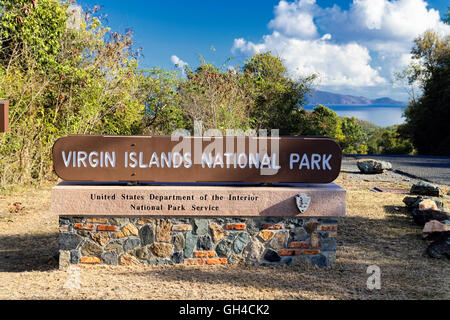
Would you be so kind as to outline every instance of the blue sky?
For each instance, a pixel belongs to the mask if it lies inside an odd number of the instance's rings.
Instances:
[[[108,14],[108,25],[115,31],[123,32],[128,28],[133,29],[135,45],[143,48],[144,57],[139,61],[142,68],[157,66],[172,70],[178,69],[174,63],[187,64],[194,68],[199,64],[199,55],[218,65],[229,65],[242,64],[245,59],[258,52],[271,51],[282,58],[293,79],[313,73],[320,75],[315,88],[341,93],[366,96],[372,98],[387,96],[406,101],[408,97],[405,89],[392,85],[392,75],[410,62],[409,52],[414,38],[428,28],[433,28],[441,34],[449,34],[450,28],[438,20],[447,12],[448,1],[398,0],[341,0],[337,1],[313,0],[240,0],[217,1],[197,0],[149,1],[137,0],[118,1],[104,0],[77,0],[84,9],[97,5],[102,6],[101,14]]]

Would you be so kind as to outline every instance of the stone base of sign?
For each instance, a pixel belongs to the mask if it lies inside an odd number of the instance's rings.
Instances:
[[[266,186],[243,184],[145,184],[130,186],[123,184],[100,183],[82,184],[64,182],[52,189],[52,211],[59,215],[60,227],[59,241],[60,251],[60,267],[72,264],[99,264],[122,265],[145,264],[232,264],[243,263],[255,265],[287,265],[332,266],[335,258],[338,216],[345,216],[345,190],[333,183],[320,185],[306,184],[281,184]]]
[[[254,265],[297,265],[325,267],[334,265],[335,259],[338,217],[179,217],[129,216],[114,217],[108,216],[59,216],[60,230],[59,238],[60,258],[60,267],[72,264],[147,265],[179,264],[196,265],[247,264]]]

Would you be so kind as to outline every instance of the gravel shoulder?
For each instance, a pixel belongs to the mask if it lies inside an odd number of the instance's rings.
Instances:
[[[425,254],[426,244],[421,238],[421,228],[413,224],[402,203],[404,195],[392,193],[378,193],[368,190],[375,186],[390,188],[409,188],[412,183],[389,173],[380,175],[379,179],[363,177],[354,173],[343,172],[336,182],[347,190],[347,216],[339,219],[337,262],[334,268],[219,266],[140,266],[136,267],[80,266],[81,286],[78,290],[66,287],[71,272],[58,270],[55,256],[58,249],[58,217],[49,212],[51,185],[38,188],[23,188],[1,196],[0,219],[0,299],[239,299],[450,299],[449,275],[450,271],[450,260],[433,260]],[[369,265],[378,265],[381,269],[382,290],[367,290],[366,283],[368,275],[366,271]],[[16,213],[9,213],[8,208],[13,202],[22,202],[23,209]],[[444,199],[446,208],[450,207],[450,200]]]

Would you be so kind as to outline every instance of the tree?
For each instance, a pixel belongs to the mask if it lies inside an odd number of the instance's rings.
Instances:
[[[326,136],[335,139],[339,140],[343,139],[340,124],[340,119],[334,111],[324,106],[319,104],[308,116],[307,127],[305,134],[309,135]]]
[[[218,129],[225,133],[227,129],[240,129],[245,130],[250,129],[249,114],[252,98],[249,91],[242,73],[235,70],[229,69],[222,70],[204,61],[194,72],[186,67],[187,79],[179,80],[178,87],[178,97],[181,109],[188,119],[187,125],[189,130],[193,128],[194,121],[202,121],[204,129]]]
[[[398,132],[398,127],[394,126],[396,127],[381,129],[373,133],[370,137],[367,144],[368,146],[368,152],[371,154],[409,154],[413,152],[413,146],[409,140],[402,137]]]
[[[252,88],[253,103],[250,114],[252,126],[255,130],[262,129],[279,129],[280,135],[291,135],[302,134],[305,129],[305,121],[306,113],[301,107],[306,101],[306,94],[310,91],[309,87],[315,76],[306,77],[297,81],[290,79],[287,75],[287,70],[280,58],[274,56],[269,52],[255,55],[244,64],[243,72]]]
[[[28,49],[39,65],[47,65],[54,67],[58,64],[57,57],[60,51],[61,42],[60,40],[65,31],[65,25],[68,17],[67,12],[68,4],[61,4],[59,1],[47,0],[32,1],[28,0],[0,0],[0,34],[1,44],[0,59],[4,65],[15,53]],[[21,62],[28,62],[25,59]]]
[[[175,129],[184,128],[188,129],[193,126],[188,122],[188,116],[186,111],[180,108],[180,96],[176,88],[179,83],[178,75],[174,72],[166,71],[156,68],[143,71],[139,76],[138,92],[137,93],[139,100],[145,107],[142,114],[144,127],[143,132],[147,134],[171,134]]]
[[[142,113],[144,105],[139,99],[137,92],[140,80],[136,56],[137,52],[132,49],[132,35],[115,33],[104,27],[99,19],[92,14],[84,14],[77,25],[66,22],[71,15],[67,4],[57,0],[26,1],[22,0],[0,0],[0,98],[10,100],[10,131],[1,136],[0,149],[0,169],[1,185],[41,181],[52,176],[51,150],[56,139],[67,134],[140,134],[143,128]]]
[[[420,68],[417,68],[409,81],[418,81],[423,91],[422,96],[416,100],[411,100],[405,112],[406,123],[399,128],[399,131],[403,137],[410,138],[419,154],[438,155],[450,155],[450,132],[447,125],[450,121],[450,109],[449,105],[450,97],[450,36],[440,37],[434,32],[428,31],[414,41],[415,44],[411,52],[416,60],[420,62]]]
[[[342,119],[341,124],[342,137],[339,143],[342,149],[344,154],[363,154],[367,153],[367,144],[366,146],[367,137],[362,128],[358,123],[355,117],[350,118],[346,117]]]

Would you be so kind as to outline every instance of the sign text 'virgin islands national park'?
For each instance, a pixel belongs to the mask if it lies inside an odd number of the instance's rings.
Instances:
[[[55,172],[61,179],[69,181],[147,181],[170,182],[235,182],[268,183],[288,182],[293,183],[328,183],[336,179],[340,171],[342,154],[339,146],[333,139],[313,137],[261,137],[237,136],[213,137],[169,136],[116,136],[70,135],[57,140],[53,148],[53,160]]]

